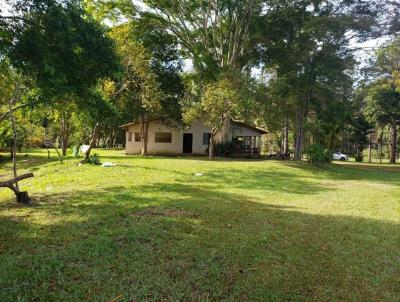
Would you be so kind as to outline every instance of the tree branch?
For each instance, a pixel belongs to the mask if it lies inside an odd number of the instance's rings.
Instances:
[[[21,104],[16,106],[11,109],[12,113],[13,112],[19,109],[27,106],[31,104],[28,103],[23,103],[25,104]],[[8,111],[4,113],[0,116],[0,123],[5,119],[7,118],[10,113],[10,111]]]

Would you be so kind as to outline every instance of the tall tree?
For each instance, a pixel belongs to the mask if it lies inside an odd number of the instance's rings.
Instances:
[[[156,75],[151,69],[151,55],[147,49],[140,43],[133,39],[131,24],[127,23],[119,26],[113,29],[111,35],[115,40],[117,44],[118,53],[122,61],[124,68],[122,79],[117,83],[114,97],[118,99],[125,104],[125,108],[131,113],[133,117],[137,117],[141,126],[141,138],[142,146],[141,151],[142,155],[147,155],[148,131],[149,123],[150,119],[160,115],[161,103],[163,95]]]
[[[400,122],[400,92],[396,90],[395,84],[385,81],[378,81],[370,86],[365,100],[365,112],[366,116],[370,122],[375,124],[378,126],[389,126],[390,130],[390,163],[394,164],[396,162],[397,144],[397,129]]]
[[[85,13],[80,1],[70,0],[61,1],[53,0],[17,0],[10,1],[11,7],[10,12],[0,12],[0,64],[5,60],[9,60],[10,64],[17,74],[30,78],[34,82],[36,93],[41,101],[50,103],[59,102],[67,102],[74,99],[79,107],[86,108],[87,103],[84,97],[97,83],[100,79],[112,76],[117,67],[117,62],[112,41],[106,37],[104,28]],[[16,108],[16,102],[10,102],[9,115],[13,118],[13,112]],[[20,83],[16,82],[14,86],[19,87]],[[14,145],[16,145],[15,136],[14,137]]]
[[[90,0],[85,0],[85,8],[96,18],[111,28],[114,32],[122,26],[130,28],[127,37],[132,40],[145,49],[148,54],[150,70],[154,75],[162,93],[158,113],[165,122],[176,124],[182,124],[182,115],[181,100],[184,94],[184,87],[182,77],[182,60],[180,54],[178,41],[174,35],[164,30],[149,19],[138,17],[135,6],[130,0],[110,1],[106,0],[102,1]],[[115,133],[118,125],[140,118],[124,107],[123,103],[117,101],[115,106],[120,107],[119,116],[110,121],[110,137],[107,141],[111,141],[111,136]]]
[[[365,105],[365,112],[369,120],[379,127],[389,126],[390,132],[390,162],[395,163],[396,158],[397,136],[397,129],[400,122],[400,98],[400,87],[399,83],[400,73],[400,37],[396,36],[390,41],[379,48],[376,52],[371,64],[367,69],[367,78],[370,82],[366,90]]]
[[[105,29],[85,12],[79,1],[32,0],[28,1],[12,1],[11,15],[5,16],[0,16],[0,26],[10,39],[5,39],[3,51],[0,59],[8,58],[10,63],[18,72],[33,78],[36,91],[35,93],[39,100],[56,108],[63,108],[60,112],[61,133],[64,156],[68,143],[68,120],[66,108],[73,107],[90,111],[90,103],[87,98],[99,80],[104,78],[111,77],[118,67],[113,42],[105,36]]]

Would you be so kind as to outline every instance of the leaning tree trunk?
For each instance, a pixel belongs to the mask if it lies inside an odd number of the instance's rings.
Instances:
[[[0,187],[3,187],[11,189],[15,194],[18,203],[30,204],[31,203],[31,199],[29,196],[28,192],[24,191],[20,191],[17,185],[19,181],[27,178],[34,177],[33,173],[28,173],[26,174],[20,175],[11,179],[6,180],[4,181],[0,181]]]
[[[148,143],[148,136],[149,124],[149,120],[147,114],[146,115],[142,115],[141,120],[141,154],[142,156],[146,156],[148,153],[147,149]]]
[[[397,126],[398,125],[394,124],[390,126],[390,135],[391,139],[390,146],[390,162],[391,164],[395,164],[396,162],[396,157],[397,133]]]
[[[9,104],[9,114],[13,132],[12,156],[13,167],[13,171],[14,179],[16,179],[17,179],[17,171],[16,161],[17,143],[17,137],[16,124],[12,110],[12,108],[16,101],[19,88],[19,85],[17,84],[14,91],[13,97],[10,99]],[[15,188],[19,191],[19,188],[18,181],[16,180],[15,184]],[[18,200],[18,195],[17,198]]]
[[[17,132],[15,119],[13,113],[13,107],[17,101],[18,97],[19,89],[19,83],[17,83],[14,90],[13,95],[9,102],[9,114],[13,132],[12,158],[13,164],[13,173],[14,179],[10,181],[13,183],[8,187],[13,190],[16,196],[16,200],[21,203],[30,204],[31,200],[27,191],[20,192],[18,181],[22,179],[25,175],[18,177],[17,172],[16,151],[17,153]]]
[[[87,151],[85,154],[85,159],[88,160],[90,155],[91,151],[95,144],[98,130],[99,126],[99,123],[95,123],[97,124],[95,125],[91,139],[88,150]]]

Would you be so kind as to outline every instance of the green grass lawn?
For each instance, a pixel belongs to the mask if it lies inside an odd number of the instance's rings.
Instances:
[[[114,168],[86,165],[76,166],[77,159],[69,158],[61,165],[54,156],[49,162],[44,151],[29,152],[29,156],[19,158],[20,171],[33,171],[36,177],[21,182],[22,189],[27,189],[35,201],[32,207],[24,207],[16,204],[10,190],[0,189],[0,301],[209,301],[400,301],[400,167],[386,165],[346,163],[330,164],[323,168],[313,168],[304,163],[268,161],[218,160],[211,162],[204,158],[125,157],[122,151],[99,151],[101,160],[118,163]],[[11,164],[2,162],[0,168],[0,175],[10,170]],[[194,176],[199,171],[204,176]]]

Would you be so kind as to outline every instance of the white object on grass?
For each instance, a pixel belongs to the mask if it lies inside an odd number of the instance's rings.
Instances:
[[[102,164],[102,167],[113,167],[117,165],[115,163],[105,162]]]
[[[80,147],[80,151],[84,154],[86,154],[89,149],[90,146],[88,145],[83,145]]]
[[[195,176],[203,176],[205,174],[201,173],[195,173]]]

